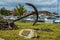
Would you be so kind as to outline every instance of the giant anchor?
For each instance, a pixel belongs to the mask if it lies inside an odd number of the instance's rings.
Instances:
[[[31,13],[20,18],[13,21],[14,22],[24,18],[28,16],[36,14],[36,19],[34,23],[32,24],[35,25],[38,20],[38,13],[37,9],[33,4],[27,3],[26,4],[28,5],[32,7],[33,7],[33,8],[35,12],[33,13]]]
[[[28,5],[32,7],[33,7],[33,8],[35,12],[33,13],[28,14],[15,20],[12,20],[8,22],[8,26],[9,24],[12,29],[16,29],[17,28],[14,23],[14,22],[24,18],[28,16],[36,14],[34,15],[36,15],[36,19],[33,24],[34,26],[38,20],[38,12],[36,8],[33,4],[27,3],[26,4]]]

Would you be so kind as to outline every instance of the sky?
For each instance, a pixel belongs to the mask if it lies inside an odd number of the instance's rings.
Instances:
[[[31,3],[35,5],[39,11],[44,11],[44,10],[52,12],[60,13],[60,7],[59,3],[60,5],[60,0],[0,0],[0,8],[5,7],[7,9],[11,10],[17,6],[19,4]],[[34,9],[32,9],[27,6],[25,6],[26,9],[32,11]],[[58,6],[57,7],[57,5],[58,5]],[[58,11],[57,12],[57,10],[58,10]]]

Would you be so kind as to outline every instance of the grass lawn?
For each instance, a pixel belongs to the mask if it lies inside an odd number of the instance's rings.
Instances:
[[[33,23],[29,22],[30,23],[17,22],[14,23],[18,26],[19,29],[15,30],[0,30],[0,38],[2,38],[6,40],[60,40],[60,24],[51,24],[39,23],[35,24],[37,25],[32,26]],[[20,30],[23,29],[27,28],[25,29],[30,28],[49,28],[53,30],[52,32],[41,31],[41,30],[36,33],[41,37],[37,39],[38,38],[25,39],[27,38],[21,37],[18,35]]]

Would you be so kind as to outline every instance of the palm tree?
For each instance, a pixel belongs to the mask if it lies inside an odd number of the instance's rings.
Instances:
[[[15,9],[16,15],[22,16],[24,12],[28,11],[24,8],[23,4],[22,6],[20,3],[18,7],[17,5]]]

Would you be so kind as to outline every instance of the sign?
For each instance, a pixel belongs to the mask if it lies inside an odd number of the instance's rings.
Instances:
[[[37,34],[35,30],[31,29],[23,29],[19,32],[19,36],[21,36],[27,38],[37,37]]]

